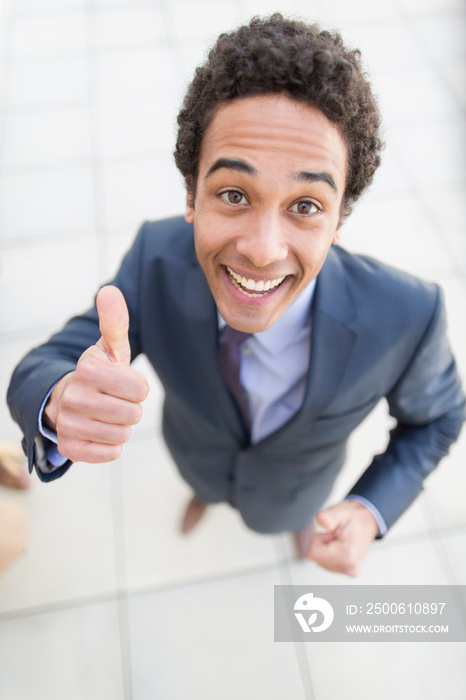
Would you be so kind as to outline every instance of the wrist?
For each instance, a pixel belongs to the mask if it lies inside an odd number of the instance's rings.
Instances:
[[[357,501],[349,500],[345,502],[349,505],[348,506],[358,513],[358,516],[364,524],[364,529],[369,535],[369,532],[374,540],[379,533],[379,526],[372,512],[363,504]]]
[[[72,371],[60,379],[53,389],[49,398],[44,408],[43,415],[43,423],[44,427],[56,433],[56,427],[61,397],[65,388],[71,379],[71,377],[74,372]]]

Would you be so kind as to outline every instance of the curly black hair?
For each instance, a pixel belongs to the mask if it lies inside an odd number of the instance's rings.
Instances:
[[[359,51],[346,49],[338,32],[322,31],[317,24],[310,25],[298,20],[285,19],[281,14],[277,13],[265,19],[255,17],[247,24],[230,33],[221,34],[204,64],[197,68],[178,116],[179,131],[174,154],[176,163],[185,179],[194,203],[202,140],[216,110],[227,102],[236,98],[266,94],[284,94],[321,110],[329,120],[338,126],[347,144],[349,156],[347,180],[343,203],[343,214],[348,216],[352,205],[370,183],[374,173],[380,162],[380,153],[383,146],[379,133],[380,117],[377,105],[367,78],[363,71]]]

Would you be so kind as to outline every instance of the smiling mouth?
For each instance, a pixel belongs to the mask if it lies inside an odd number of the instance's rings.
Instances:
[[[251,298],[255,298],[264,296],[276,289],[287,277],[283,277],[267,280],[262,280],[256,281],[251,278],[247,278],[234,272],[230,267],[226,266],[229,278],[237,289],[246,296]]]

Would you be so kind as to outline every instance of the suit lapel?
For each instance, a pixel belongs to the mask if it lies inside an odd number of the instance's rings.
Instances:
[[[185,276],[184,307],[186,309],[185,326],[186,345],[193,351],[195,356],[192,363],[192,371],[199,373],[207,399],[202,408],[207,414],[214,425],[218,424],[219,418],[228,424],[229,428],[238,439],[243,440],[243,428],[235,405],[222,379],[218,363],[218,331],[217,310],[205,276],[196,258]]]
[[[328,405],[335,395],[340,384],[352,353],[357,336],[354,326],[356,311],[346,273],[335,251],[331,248],[317,280],[313,310],[311,336],[311,352],[309,372],[304,401],[304,405],[311,408],[313,415],[317,416]]]
[[[283,426],[259,443],[267,443],[272,450],[275,443],[279,446],[284,432],[289,433],[292,440],[295,434],[298,440],[303,428],[307,430],[312,423],[325,409],[334,397],[340,385],[355,345],[358,334],[353,326],[356,318],[356,310],[352,297],[345,270],[332,247],[317,279],[312,311],[310,364],[302,408]]]

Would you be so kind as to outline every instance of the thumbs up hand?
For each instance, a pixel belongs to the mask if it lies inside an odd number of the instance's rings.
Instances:
[[[95,463],[112,461],[118,458],[131,433],[131,427],[140,421],[142,414],[142,403],[148,395],[148,382],[141,373],[130,367],[130,348],[128,336],[129,316],[123,294],[115,287],[108,286],[101,289],[97,297],[97,306],[101,336],[98,342],[83,353],[77,364],[76,370],[64,376],[54,388],[44,411],[44,419],[47,426],[57,433],[59,452],[72,461]]]

